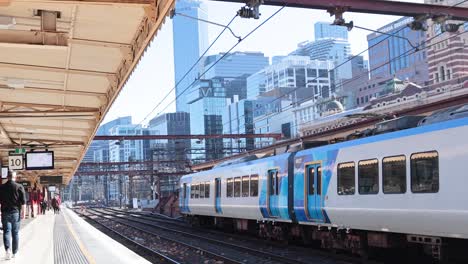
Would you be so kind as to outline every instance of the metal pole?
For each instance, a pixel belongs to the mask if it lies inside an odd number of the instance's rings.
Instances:
[[[123,186],[122,175],[119,175],[119,208],[122,208],[122,201],[123,191],[122,193]]]

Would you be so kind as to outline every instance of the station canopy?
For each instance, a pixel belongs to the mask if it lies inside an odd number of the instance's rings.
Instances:
[[[55,154],[55,167],[51,170],[22,170],[17,172],[20,177],[29,180],[34,180],[40,176],[63,176],[63,183],[68,183],[76,170],[95,134],[100,123],[135,67],[151,39],[156,35],[170,11],[174,6],[174,0],[122,0],[71,1],[67,0],[0,0],[0,155],[2,159],[2,166],[7,166],[9,152],[19,148],[38,151],[47,149]]]

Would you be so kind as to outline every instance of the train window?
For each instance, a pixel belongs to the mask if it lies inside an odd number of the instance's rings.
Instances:
[[[253,197],[257,197],[258,195],[258,175],[256,174],[250,176],[250,196]]]
[[[242,179],[242,197],[249,197],[249,191],[250,193],[249,186],[249,176],[243,176]]]
[[[411,189],[413,193],[434,193],[438,192],[439,188],[439,160],[437,151],[429,151],[431,152],[417,153],[411,155]]]
[[[199,198],[205,198],[205,187],[204,183],[201,183],[199,186]]]
[[[209,198],[210,196],[210,184],[209,182],[205,182],[205,198]]]
[[[314,195],[315,193],[315,184],[314,180],[315,172],[315,167],[311,166],[309,166],[308,168],[307,166],[307,171],[308,189],[308,195]]]
[[[372,159],[368,160],[359,161],[358,166],[358,183],[359,189],[358,187],[359,194],[377,194],[379,190],[379,176],[378,159]]]
[[[194,187],[194,194],[195,192],[194,197],[196,199],[200,198],[199,197],[199,184],[195,184]]]
[[[339,195],[351,195],[355,194],[355,163],[353,162],[345,162],[347,163],[342,163],[338,164],[337,177],[337,191]]]
[[[382,160],[382,166],[383,188],[383,192],[386,194],[398,194],[406,192],[406,158],[403,154],[399,156],[387,157]]]
[[[240,197],[241,189],[241,177],[235,177],[234,180],[234,197]]]
[[[275,168],[274,170],[269,170],[268,173],[268,179],[269,185],[268,192],[269,190],[269,195],[277,195],[278,193],[279,188],[278,185],[278,172]]]
[[[322,169],[319,165],[319,167],[317,167],[317,186],[316,191],[317,195],[321,195],[321,187],[322,189],[321,182],[322,173]]]
[[[192,200],[193,199],[195,194],[195,188],[194,184],[191,184],[190,187],[190,194],[191,192],[190,196]]]
[[[186,195],[187,189],[187,185],[185,182],[183,185],[183,199],[186,199],[187,193]]]
[[[226,182],[226,191],[227,197],[233,197],[233,178],[228,178]]]

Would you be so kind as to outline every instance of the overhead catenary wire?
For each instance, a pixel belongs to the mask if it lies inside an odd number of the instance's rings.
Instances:
[[[140,125],[150,117],[153,113],[175,90],[180,84],[200,62],[219,39],[223,34],[230,26],[238,16],[238,14],[237,13],[223,29],[213,41],[203,53],[184,75],[182,77],[175,85],[170,91],[168,91],[161,101],[147,114],[143,120],[139,122],[136,126]]]
[[[231,53],[232,49],[233,50],[241,43],[255,32],[275,16],[287,6],[285,5],[281,7],[270,16],[252,30],[244,37],[235,44],[227,51],[221,54],[223,55],[219,58],[199,75],[202,76],[205,74],[218,63]],[[193,84],[195,84],[198,80],[196,79],[189,85],[174,99],[164,108],[159,112],[163,112],[178,99],[178,97],[182,95],[191,88]]]
[[[399,36],[395,35],[407,27],[403,27],[398,30],[392,34],[388,33],[384,33],[389,36],[385,38],[371,46],[370,46],[356,55],[353,56],[336,66],[332,69],[328,71],[329,74],[347,63],[378,45],[392,37],[402,38],[407,40],[410,45],[418,52],[421,45],[415,46],[406,38]],[[344,85],[363,77],[364,74],[368,74],[373,71],[377,69],[386,65],[386,64],[378,67],[370,71],[368,71],[360,75],[356,76],[341,83],[338,87],[343,87]],[[280,99],[296,92],[301,89],[311,88],[309,87],[297,87],[292,90],[280,96],[268,103],[270,106],[274,102]],[[375,32],[382,33],[382,32],[359,26],[352,25],[355,27],[364,30]],[[446,8],[448,9],[460,5],[468,1],[468,0],[464,0],[456,4]],[[244,114],[230,121],[223,124],[223,126],[231,122],[238,120],[246,115]],[[302,100],[300,103],[307,101],[314,98],[315,94]],[[427,40],[422,44],[424,44],[439,36],[435,36],[429,40]],[[320,77],[318,76],[310,81],[315,81]],[[273,116],[282,113],[281,112],[273,113]],[[290,106],[294,106],[298,102],[294,103]],[[260,109],[265,108],[264,104]]]
[[[332,69],[327,72],[330,73],[335,70],[351,61],[365,52],[371,49],[392,37],[402,38],[407,40],[410,45],[418,52],[421,45],[415,46],[406,38],[400,36],[394,35],[406,28],[404,26],[392,34],[386,33],[384,34],[389,36],[383,39],[359,53],[351,57],[340,64],[336,66]],[[311,87],[297,87],[292,90],[267,103],[270,104],[280,99],[296,92],[301,89],[309,88]],[[357,75],[358,78],[354,77],[343,82],[337,87],[344,87],[342,86],[362,77],[362,75]],[[364,30],[375,32],[382,33],[382,32],[359,26],[352,25],[355,27]],[[464,0],[452,6],[448,6],[447,9],[458,6],[468,1],[468,0]],[[306,98],[308,100],[301,100],[304,102],[315,97],[315,93],[313,96]],[[439,36],[435,36],[429,40],[425,40],[424,44],[433,39]],[[317,76],[317,77],[308,81],[315,81],[321,77]],[[237,120],[245,115],[241,116],[229,122]],[[365,75],[373,71],[367,71]],[[264,108],[266,106],[262,106],[260,109]],[[223,126],[228,123],[227,121]],[[386,65],[385,63],[382,67]],[[335,90],[337,90],[336,88],[335,86]]]
[[[328,74],[329,74],[333,72],[339,68],[345,65],[361,55],[373,48],[379,45],[385,41],[392,37],[392,35],[390,34],[386,34],[389,36],[385,38],[370,46],[357,54],[350,57],[336,66],[332,69],[328,70]],[[309,87],[296,87],[290,91],[276,98],[267,104],[271,104],[283,98],[296,92],[301,89],[311,88]],[[311,80],[312,82],[317,80],[321,77],[319,75]],[[404,27],[401,28],[392,34],[396,34],[398,33],[404,29]],[[224,122],[223,126],[228,123],[234,121],[236,121],[238,118],[237,118],[225,123]],[[314,93],[314,95],[310,97],[310,99],[314,97],[315,95]],[[266,106],[262,106],[260,109],[264,108]],[[243,115],[239,117],[240,118],[246,115]]]
[[[409,56],[417,52],[419,52],[415,50],[410,50],[393,59],[388,61],[387,62],[376,67],[368,71],[363,73],[363,74],[367,74],[389,64],[393,61],[401,58]],[[419,50],[420,51],[424,50],[441,43],[448,40],[466,33],[468,33],[468,31],[463,31],[444,39],[427,46]],[[443,32],[431,38],[430,40],[434,39],[445,33],[446,32]],[[278,113],[271,113],[273,114],[267,116],[267,118],[270,118],[274,116],[280,114]],[[291,105],[283,109],[283,111],[294,107],[294,105]],[[299,104],[306,101],[308,100],[304,100],[300,102],[299,103]],[[278,130],[271,132],[272,133],[278,132]],[[279,119],[281,120],[285,119],[283,118],[284,119]]]

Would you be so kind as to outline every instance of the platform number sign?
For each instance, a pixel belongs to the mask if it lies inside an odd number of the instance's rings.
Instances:
[[[23,170],[24,168],[24,159],[22,154],[18,154],[20,155],[9,155],[8,160],[8,164],[9,170]]]

